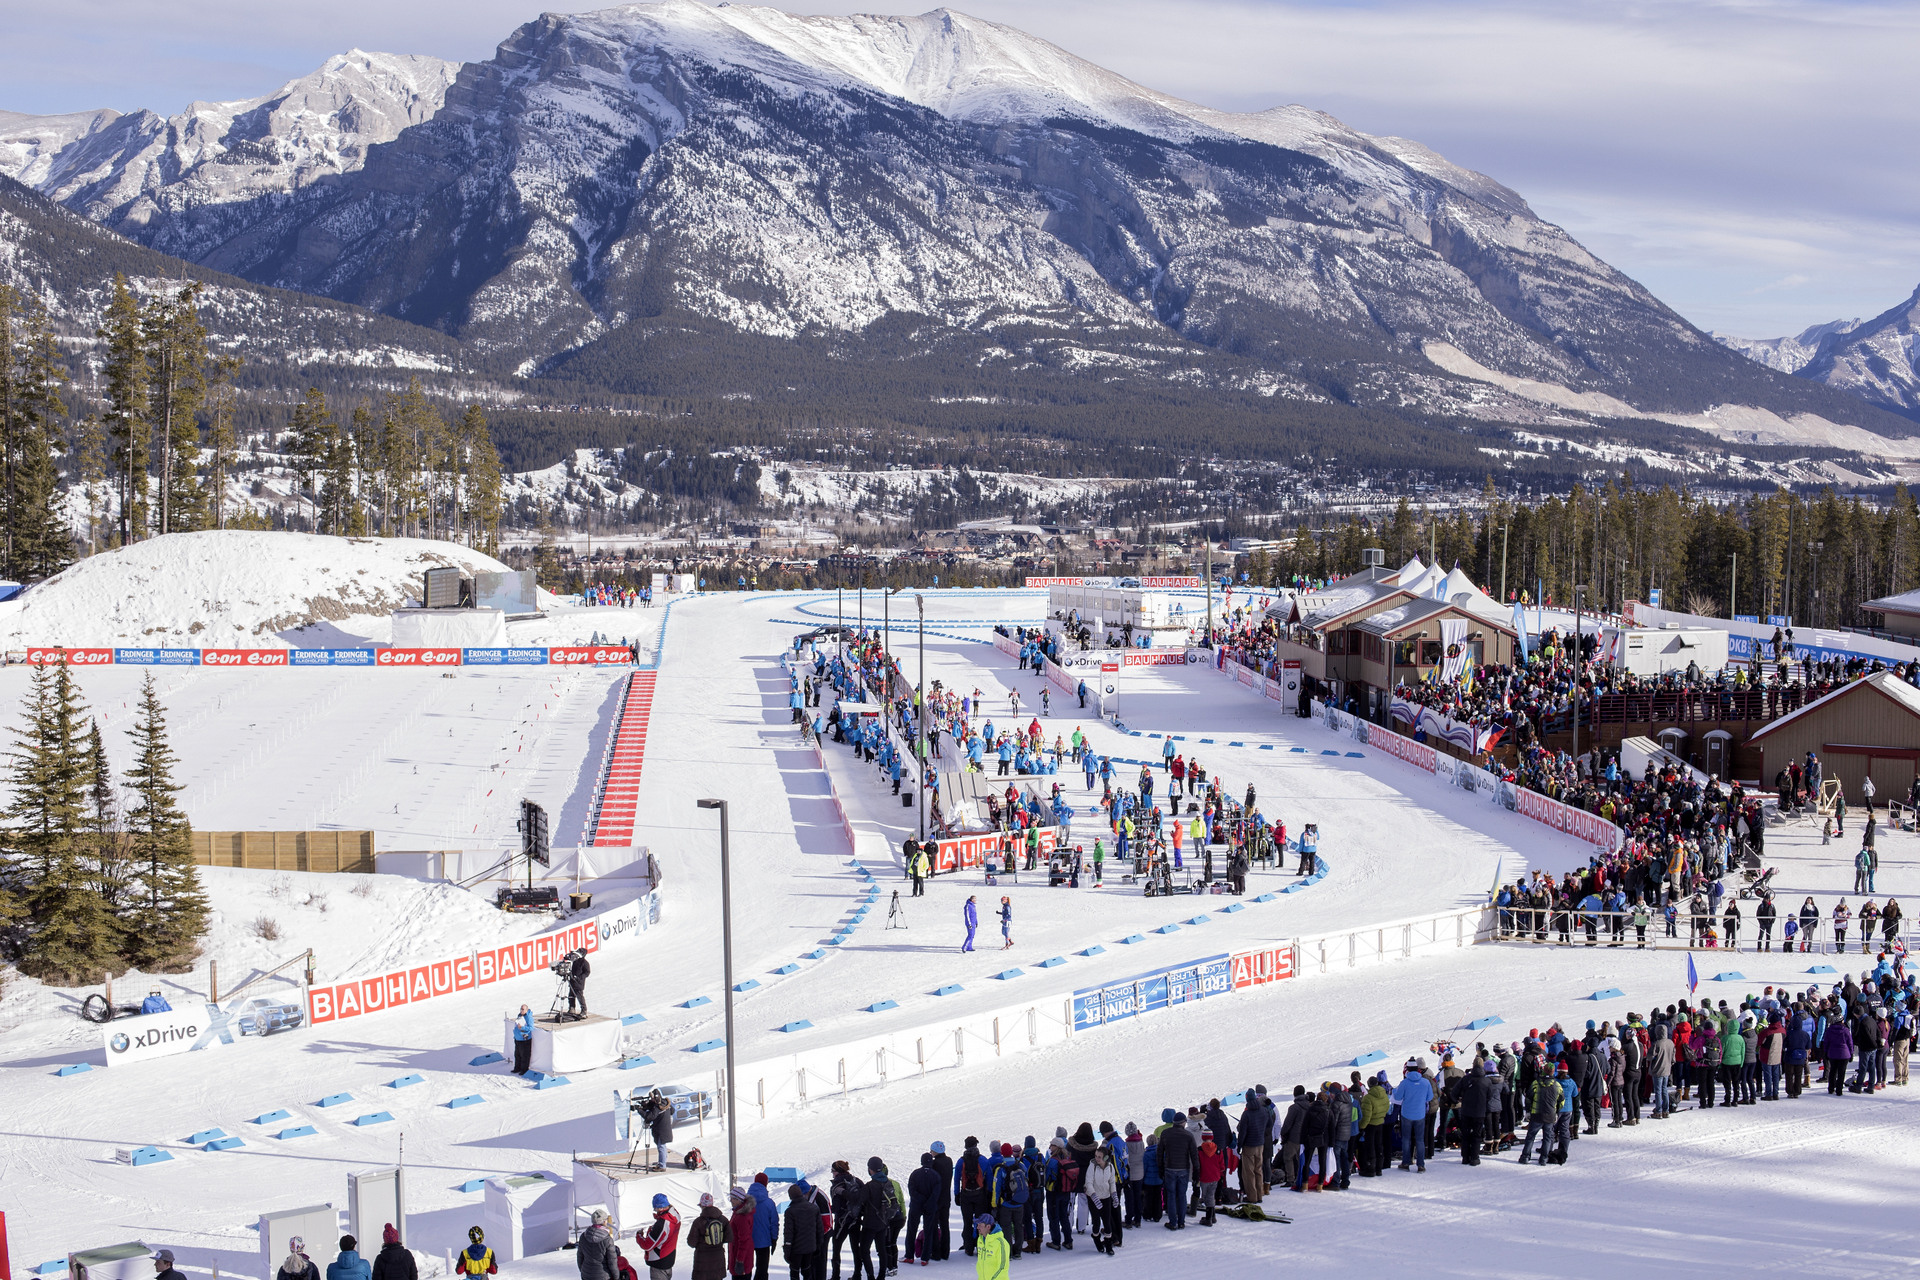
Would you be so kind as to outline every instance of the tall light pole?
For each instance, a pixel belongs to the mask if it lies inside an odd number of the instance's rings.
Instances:
[[[728,801],[708,798],[696,801],[699,808],[719,811],[722,885],[722,902],[726,1085],[725,1098],[728,1154],[728,1185],[730,1189],[737,1184],[737,1109],[736,1105],[734,988],[731,939],[730,862]]]
[[[1579,753],[1580,703],[1580,689],[1579,678],[1584,650],[1582,622],[1582,599],[1587,589],[1586,585],[1576,584],[1573,588],[1576,620],[1574,643],[1574,653],[1572,699],[1573,720],[1572,749],[1577,774]]]
[[[933,767],[933,758],[927,754],[927,598],[914,590],[914,606],[920,610],[920,842],[927,843],[927,770]]]

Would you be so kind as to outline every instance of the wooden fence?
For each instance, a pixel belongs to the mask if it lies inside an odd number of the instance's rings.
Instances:
[[[194,831],[191,836],[195,862],[202,865],[293,871],[375,873],[374,832],[341,830],[311,831]]]

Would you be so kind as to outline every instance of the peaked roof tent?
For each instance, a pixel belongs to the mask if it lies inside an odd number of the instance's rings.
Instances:
[[[1857,679],[1789,714],[1768,723],[1750,736],[1749,741],[1756,741],[1837,700],[1851,695],[1867,687],[1892,701],[1913,716],[1920,719],[1920,690],[1888,671],[1880,671]]]

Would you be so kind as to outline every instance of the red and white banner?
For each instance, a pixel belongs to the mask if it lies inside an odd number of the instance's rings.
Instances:
[[[995,633],[992,638],[993,646],[1002,653],[1017,660],[1019,659],[1021,648],[1020,644],[1009,637]]]
[[[936,837],[938,850],[934,860],[936,874],[980,867],[990,852],[997,859],[1007,834],[999,831],[957,836]],[[1039,851],[1043,858],[1049,855],[1058,844],[1060,828],[1040,827]],[[1019,839],[1022,859],[1024,859],[1024,834]]]
[[[283,667],[288,665],[290,651],[286,649],[202,649],[201,654],[201,665],[206,667],[235,668]]]
[[[1166,649],[1164,650],[1129,650],[1123,653],[1122,658],[1123,666],[1186,665],[1186,653],[1184,649]]]
[[[400,666],[435,667],[458,666],[462,664],[462,650],[458,648],[400,648],[391,647],[376,651],[375,666]]]
[[[1293,945],[1287,944],[1282,946],[1233,952],[1230,961],[1231,984],[1234,990],[1290,979],[1296,976]]]
[[[630,663],[632,659],[632,652],[623,646],[571,646],[550,648],[548,652],[548,663],[556,665],[614,665]]]
[[[1515,788],[1516,812],[1583,841],[1610,850],[1616,847],[1621,836],[1620,829],[1599,815],[1575,808],[1531,790]]]
[[[473,953],[403,968],[368,978],[311,987],[307,993],[309,1022],[317,1025],[448,995],[545,969],[572,950],[599,951],[601,937],[599,917],[564,926],[532,938]]]
[[[112,663],[114,655],[112,648],[80,648],[35,647],[27,649],[27,662],[36,665],[57,665],[63,663],[71,666],[90,665],[107,665]]]
[[[1144,577],[1139,580],[1142,589],[1160,589],[1199,588],[1205,585],[1198,576],[1156,576],[1154,577]]]
[[[1029,576],[1025,578],[1025,587],[1031,589],[1058,586],[1085,586],[1085,580],[1080,577],[1043,577]]]
[[[1368,743],[1381,751],[1432,773],[1436,771],[1437,763],[1434,749],[1379,726],[1369,728]]]

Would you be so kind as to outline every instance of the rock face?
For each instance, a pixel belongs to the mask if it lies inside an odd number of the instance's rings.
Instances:
[[[1836,415],[1848,403],[1739,359],[1531,210],[1519,195],[1406,139],[1368,137],[1304,106],[1235,115],[1151,91],[1022,32],[941,9],[918,17],[797,17],[777,10],[666,0],[581,15],[546,15],[517,29],[488,61],[460,66],[352,53],[268,98],[163,120],[145,113],[0,121],[3,170],[142,243],[254,281],[345,300],[455,335],[521,370],[616,381],[637,333],[685,320],[755,339],[828,338],[846,358],[896,358],[944,351],[963,367],[1048,368],[1227,394],[1371,405],[1397,412],[1473,413],[1478,397],[1422,354],[1439,343],[1504,376],[1614,396],[1643,412],[1692,412],[1727,403]]]

